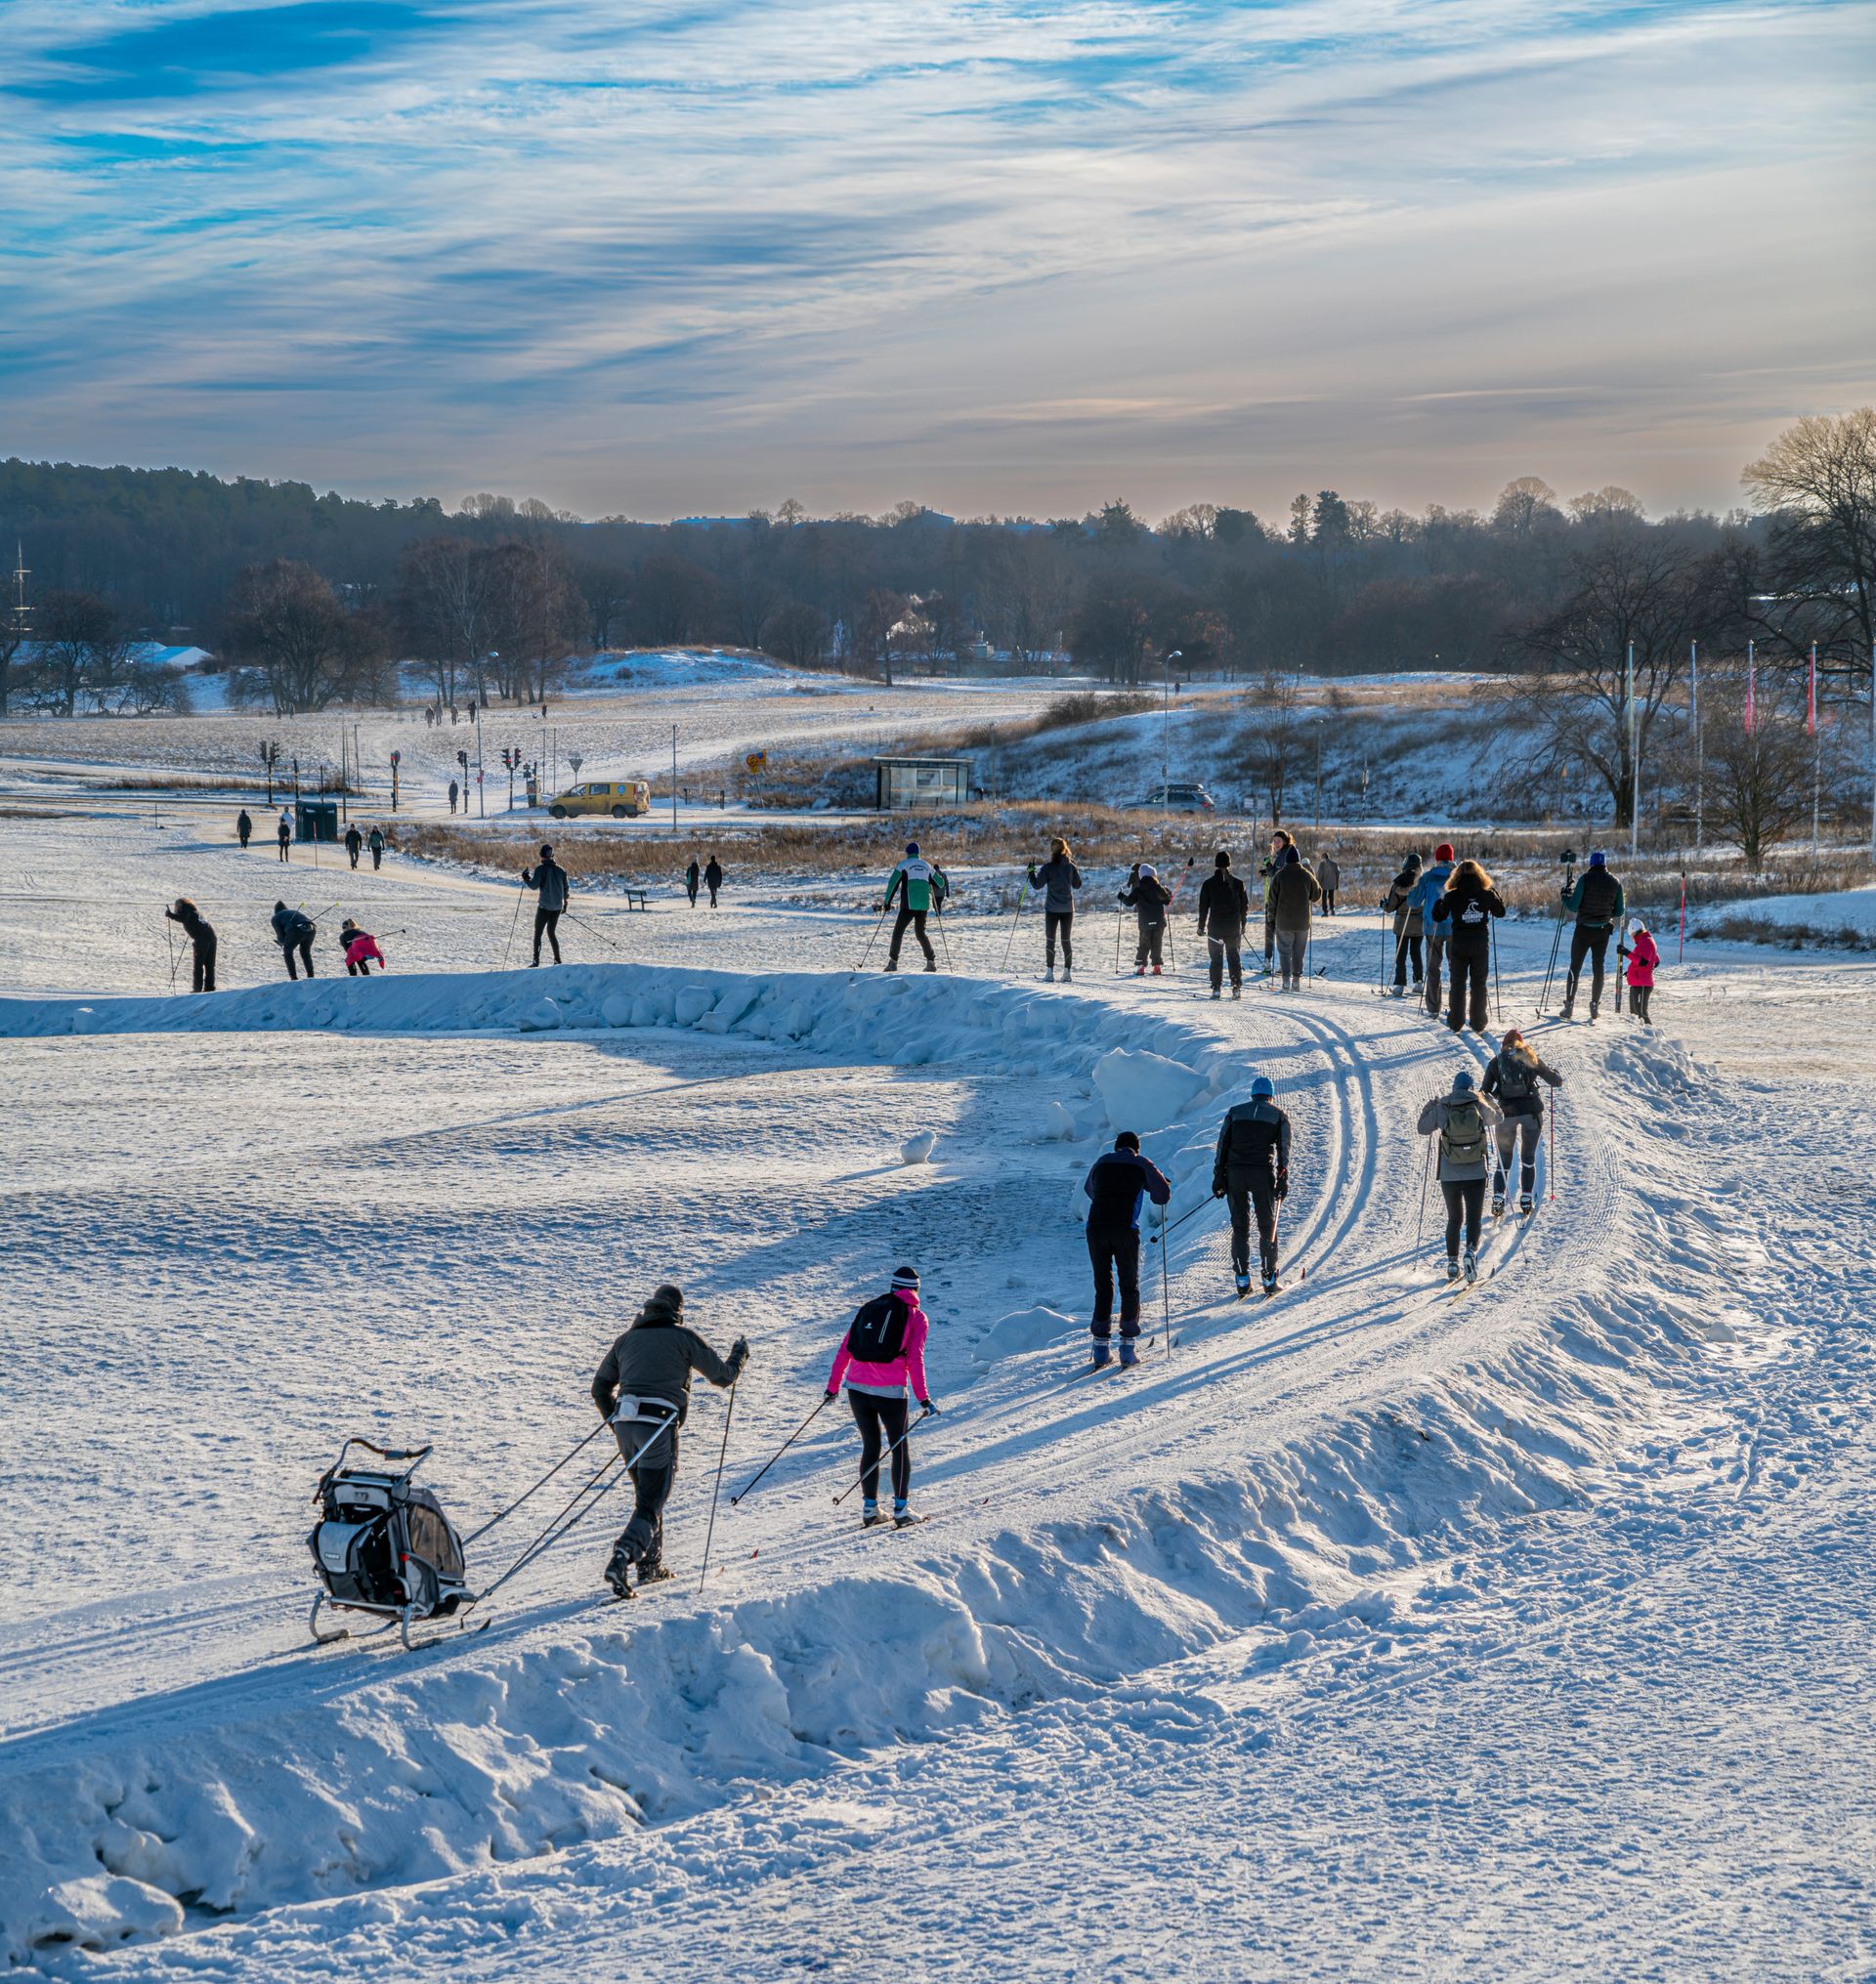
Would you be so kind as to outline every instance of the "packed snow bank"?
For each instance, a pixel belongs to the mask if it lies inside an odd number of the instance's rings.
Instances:
[[[748,655],[718,651],[652,650],[601,652],[581,665],[574,685],[574,694],[584,688],[638,688],[674,689],[754,682],[770,687],[802,679],[784,666]]]
[[[1876,947],[1876,884],[1839,891],[1743,898],[1704,906],[1690,913],[1689,931],[1705,934],[1732,918],[1748,918],[1754,922],[1820,934],[1828,941]]]

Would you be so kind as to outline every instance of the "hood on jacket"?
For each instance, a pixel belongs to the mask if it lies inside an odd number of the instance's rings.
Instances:
[[[667,1284],[660,1286],[642,1307],[632,1326],[636,1328],[675,1328],[683,1325],[683,1297],[681,1288]]]

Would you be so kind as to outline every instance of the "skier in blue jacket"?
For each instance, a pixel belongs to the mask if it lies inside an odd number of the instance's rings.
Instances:
[[[1425,998],[1428,1012],[1437,1016],[1441,1009],[1441,966],[1451,933],[1435,921],[1434,908],[1444,892],[1455,865],[1455,849],[1444,841],[1436,846],[1433,865],[1424,871],[1410,898],[1411,909],[1420,915],[1426,946]]]

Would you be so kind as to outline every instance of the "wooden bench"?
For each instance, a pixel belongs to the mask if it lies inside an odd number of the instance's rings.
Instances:
[[[627,887],[620,891],[624,898],[628,909],[647,911],[649,908],[649,900],[648,891],[642,888]]]

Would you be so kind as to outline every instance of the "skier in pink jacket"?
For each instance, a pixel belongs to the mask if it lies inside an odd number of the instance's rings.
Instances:
[[[1628,948],[1627,981],[1632,1010],[1645,1024],[1651,1024],[1649,1005],[1655,971],[1660,961],[1658,949],[1645,925],[1638,919],[1631,927],[1631,942]]]
[[[879,1524],[878,1476],[883,1445],[890,1456],[894,1525],[902,1528],[920,1520],[909,1508],[910,1465],[908,1385],[927,1417],[938,1411],[930,1399],[922,1356],[930,1326],[918,1300],[919,1278],[915,1268],[903,1266],[894,1273],[890,1291],[863,1305],[843,1338],[827,1383],[827,1398],[836,1398],[843,1383],[862,1438],[863,1523],[867,1528]]]

